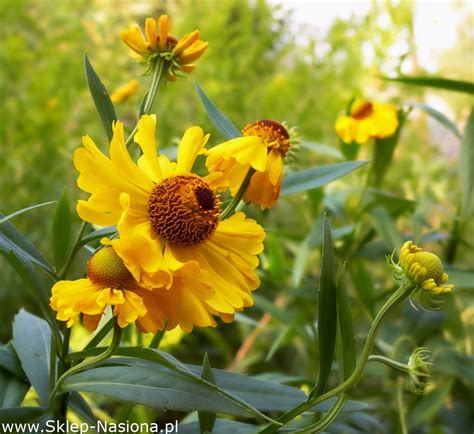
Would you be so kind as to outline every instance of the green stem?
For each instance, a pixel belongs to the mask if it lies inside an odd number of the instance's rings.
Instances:
[[[401,428],[402,434],[408,434],[408,431],[406,421],[405,407],[403,401],[403,396],[402,383],[403,385],[401,378],[398,379],[397,388],[397,402],[399,409],[400,424]]]
[[[250,167],[237,193],[230,203],[225,209],[222,213],[220,219],[223,220],[231,216],[234,212],[236,208],[237,208],[249,185],[252,177],[256,170]]]
[[[349,390],[356,385],[362,374],[374,344],[377,332],[380,326],[382,319],[399,303],[410,294],[413,289],[413,284],[410,282],[401,286],[384,304],[377,314],[372,324],[356,367],[349,378],[338,386],[322,395],[317,396],[312,399],[302,403],[281,416],[277,421],[283,424],[287,423],[307,410],[316,405],[330,398],[338,395]],[[275,433],[278,427],[273,424],[260,431],[260,434],[264,434]]]
[[[149,343],[149,348],[158,349],[161,342],[166,332],[167,322],[168,321],[166,321],[162,330],[154,336],[150,344]]]
[[[409,369],[408,365],[380,355],[371,355],[368,359],[369,362],[373,361],[381,363],[403,374],[409,374]]]
[[[165,62],[162,58],[157,58],[155,63],[152,69],[152,78],[149,91],[146,95],[140,115],[145,115],[149,114],[151,110],[159,88],[162,81],[164,77],[164,73],[167,68],[165,68]],[[125,144],[127,148],[133,143],[134,137],[138,129],[138,125],[137,123],[128,137]]]
[[[89,358],[78,364],[72,367],[61,375],[57,382],[55,387],[51,394],[51,399],[54,399],[57,394],[60,393],[60,389],[65,380],[72,375],[76,374],[84,370],[90,366],[94,364],[98,363],[109,358],[115,353],[119,346],[121,341],[123,329],[115,321],[114,328],[114,333],[112,341],[110,345],[104,352],[97,356]]]
[[[348,395],[344,393],[340,395],[326,415],[317,422],[304,428],[300,430],[294,431],[295,434],[313,434],[319,432],[323,430],[331,424],[335,419],[343,408],[348,399]]]

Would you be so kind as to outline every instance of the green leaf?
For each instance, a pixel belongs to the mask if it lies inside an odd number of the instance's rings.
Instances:
[[[318,342],[319,358],[318,363],[319,371],[317,384],[311,392],[310,397],[318,396],[325,390],[334,356],[337,326],[337,300],[336,295],[337,289],[335,273],[335,261],[331,233],[329,223],[325,215],[323,225],[323,242],[321,258],[321,266],[319,286],[318,305]]]
[[[92,242],[99,240],[104,237],[108,237],[113,235],[117,233],[117,227],[114,225],[115,226],[111,226],[99,229],[90,233],[81,239],[81,240],[78,244],[79,247],[83,246]]]
[[[47,323],[43,320],[29,313],[22,309],[15,317],[13,325],[13,345],[23,368],[31,384],[37,392],[41,406],[47,406],[49,401],[49,376],[50,356],[51,332]]]
[[[304,139],[300,140],[300,147],[307,149],[314,153],[318,155],[326,156],[338,159],[339,160],[345,160],[344,156],[341,151],[328,144],[317,143]]]
[[[54,274],[54,270],[48,262],[43,256],[29,240],[10,222],[5,222],[0,225],[0,253],[7,255],[13,250],[23,263],[29,263],[38,266],[50,274]],[[0,218],[4,215],[0,213]]]
[[[228,139],[232,139],[241,136],[241,132],[233,124],[215,105],[208,97],[202,88],[196,83],[196,88],[202,103],[209,118],[214,126]]]
[[[89,88],[89,90],[101,120],[109,141],[112,139],[113,134],[112,127],[112,123],[117,120],[117,117],[110,97],[105,87],[89,61],[87,54],[84,54],[84,64],[86,77]]]
[[[216,413],[212,412],[204,412],[200,411],[198,414],[200,430],[201,434],[208,434],[212,433],[215,422],[217,417]],[[201,378],[202,378],[214,384],[215,384],[215,380],[209,360],[207,353],[204,354],[203,364]]]
[[[465,218],[472,216],[474,212],[474,107],[473,107],[466,124],[461,144],[460,159],[460,175],[462,195],[462,212]]]
[[[388,250],[392,251],[399,248],[403,244],[403,240],[401,236],[396,228],[394,221],[388,212],[382,207],[376,207],[370,211],[370,216],[374,227],[376,231],[382,239],[384,243]]]
[[[401,77],[380,77],[383,79],[388,81],[404,83],[409,85],[429,87],[437,88],[447,90],[461,92],[470,94],[474,94],[474,83],[465,81],[455,80],[448,79],[439,77],[430,77],[428,76],[422,77],[399,76]]]
[[[161,366],[165,367],[178,375],[183,376],[186,380],[222,397],[226,401],[228,401],[237,406],[247,413],[252,413],[263,418],[271,421],[271,419],[262,414],[258,410],[247,403],[229,394],[214,384],[200,377],[201,372],[197,373],[192,372],[188,367],[172,356],[161,351],[149,348],[131,347],[133,348],[120,348],[117,353],[125,356],[140,357],[139,362],[144,361],[150,361],[156,366]]]
[[[53,253],[56,269],[59,270],[64,265],[70,245],[71,239],[72,225],[70,208],[66,188],[64,188],[57,206],[52,225],[52,241]]]
[[[223,413],[250,417],[254,414],[229,399],[187,378],[181,374],[142,362],[141,366],[137,364],[132,367],[128,366],[100,367],[73,375],[66,379],[63,385],[62,391],[77,391],[97,393],[112,398],[149,406],[162,410],[168,410],[189,412],[194,410]]]
[[[323,186],[363,166],[368,163],[368,161],[364,161],[351,161],[315,167],[288,175],[284,180],[281,193],[282,196]]]
[[[422,103],[414,103],[412,104],[406,104],[410,107],[418,108],[423,111],[444,126],[455,135],[461,139],[461,134],[457,126],[442,113],[441,112],[426,104]]]
[[[344,380],[347,380],[355,368],[356,362],[356,354],[354,328],[348,294],[346,288],[346,272],[345,265],[339,277],[337,284],[337,316],[341,341],[341,349],[342,355]]]
[[[202,370],[202,366],[182,365],[179,361],[175,361],[195,377],[185,376],[184,371],[176,371],[154,362],[133,357],[115,357],[102,363],[108,367],[100,366],[72,376],[65,380],[63,391],[74,390],[101,394],[116,399],[142,404],[161,409],[180,409],[184,411],[199,410],[219,412],[252,417],[252,412],[238,405],[209,388],[199,376]],[[307,400],[308,396],[300,389],[260,380],[253,377],[212,368],[217,387],[245,402],[251,408],[255,408],[261,411],[287,411]],[[350,401],[344,411],[350,412],[363,410],[369,408],[366,404],[354,401]],[[327,411],[335,400],[329,400],[312,408],[311,411]],[[165,356],[170,360],[177,360],[169,355]],[[190,401],[186,401],[189,394]],[[118,351],[123,352],[124,347]]]
[[[69,405],[72,410],[83,420],[93,426],[96,426],[97,420],[92,410],[89,405],[82,396],[77,392],[71,392],[69,398]]]
[[[5,369],[18,378],[26,380],[26,375],[21,367],[21,363],[17,355],[11,342],[4,346],[0,346],[0,367]]]
[[[399,140],[400,134],[406,118],[406,114],[399,110],[397,114],[399,124],[397,129],[393,135],[389,137],[375,140],[374,148],[373,161],[371,166],[371,170],[369,178],[372,186],[378,187],[382,184],[392,160],[393,154]]]
[[[19,210],[2,218],[0,218],[0,225],[1,225],[14,217],[35,209],[50,205],[56,203],[56,201],[49,201],[47,202],[46,202],[30,206]]]
[[[39,420],[43,416],[47,414],[48,410],[47,408],[37,407],[13,407],[15,408],[0,409],[0,421],[3,423],[22,423],[33,422]]]
[[[0,409],[5,408],[17,407],[21,404],[26,394],[30,387],[30,385],[24,381],[14,376],[9,372],[1,368],[0,369]]]
[[[409,428],[414,428],[439,414],[439,412],[443,406],[451,390],[453,383],[453,379],[440,383],[436,388],[426,395],[420,398],[412,409],[407,418],[407,424]]]

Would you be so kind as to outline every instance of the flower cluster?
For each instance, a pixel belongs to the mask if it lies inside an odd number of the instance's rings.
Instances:
[[[260,285],[257,270],[265,236],[263,228],[255,221],[233,207],[223,210],[221,194],[230,194],[236,201],[241,199],[264,208],[273,206],[279,195],[283,174],[283,159],[290,146],[290,137],[284,126],[275,121],[264,120],[245,127],[240,138],[206,149],[209,136],[198,126],[189,127],[181,138],[175,163],[157,152],[156,115],[144,114],[139,120],[132,137],[125,141],[123,122],[117,121],[112,126],[113,134],[107,155],[102,153],[90,137],[83,137],[83,146],[74,152],[74,166],[79,171],[78,187],[90,196],[77,202],[77,213],[83,221],[100,226],[117,226],[117,236],[101,240],[102,245],[88,261],[85,279],[57,281],[52,290],[51,305],[57,312],[57,318],[71,326],[82,313],[87,329],[94,330],[107,307],[111,306],[119,326],[124,327],[133,322],[145,333],[178,327],[188,332],[194,327],[216,326],[215,316],[227,322],[232,321],[234,313],[254,304],[251,293]],[[169,34],[168,16],[161,16],[157,22],[149,17],[145,24],[145,36],[137,24],[124,31],[121,36],[140,61],[150,65],[165,62],[164,74],[173,81],[179,72],[189,72],[195,67],[190,62],[200,57],[208,45],[200,39],[199,31],[189,33],[178,41]],[[113,93],[113,101],[120,102],[135,92],[139,82],[133,81]],[[192,171],[198,155],[204,157],[208,173],[203,175]],[[140,157],[135,162],[127,146],[133,139],[140,149]]]

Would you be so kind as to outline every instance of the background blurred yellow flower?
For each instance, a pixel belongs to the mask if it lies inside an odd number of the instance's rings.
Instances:
[[[139,87],[139,80],[133,79],[121,86],[116,89],[111,95],[111,101],[114,103],[120,103],[125,101],[131,96],[136,93]]]
[[[336,132],[345,143],[350,143],[354,141],[360,144],[363,144],[374,138],[383,138],[388,137],[394,134],[399,124],[397,114],[397,109],[395,105],[390,104],[371,102],[363,99],[359,99],[354,101],[351,107],[350,116],[342,116],[337,119],[335,125]]]

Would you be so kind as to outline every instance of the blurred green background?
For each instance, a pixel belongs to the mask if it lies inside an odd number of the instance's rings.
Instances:
[[[120,41],[120,31],[134,21],[141,23],[145,17],[167,13],[172,21],[172,33],[179,36],[198,27],[210,46],[193,74],[165,87],[156,105],[160,145],[171,148],[188,126],[198,123],[211,133],[211,144],[224,140],[207,119],[194,88],[196,81],[238,127],[262,118],[272,118],[297,127],[302,144],[289,165],[289,170],[342,161],[341,146],[334,132],[334,122],[354,95],[400,104],[428,102],[463,129],[473,100],[464,94],[385,83],[378,75],[431,74],[473,82],[473,15],[468,2],[454,2],[450,7],[459,20],[451,22],[456,28],[452,45],[429,51],[429,62],[425,64],[418,41],[426,41],[430,15],[419,4],[409,1],[360,2],[360,9],[340,3],[341,16],[331,15],[323,30],[300,18],[310,7],[315,14],[336,7],[328,2],[300,2],[295,4],[245,0],[116,1],[106,0],[73,0],[66,2],[42,0],[3,0],[0,6],[0,211],[7,214],[29,205],[56,199],[66,185],[72,202],[78,196],[71,156],[82,135],[89,134],[105,149],[106,139],[88,91],[83,72],[83,55],[85,51],[109,91],[136,77],[142,82],[140,92],[115,110],[130,129],[136,120],[136,108],[148,82],[139,65],[130,61],[127,47]],[[196,330],[175,348],[176,355],[189,362],[199,362],[205,350],[209,352],[213,365],[254,373],[277,372],[294,377],[291,381],[303,383],[314,376],[316,351],[300,333],[315,319],[321,212],[325,208],[330,213],[341,260],[347,256],[351,224],[360,220],[375,231],[369,243],[352,253],[349,286],[358,337],[366,333],[375,308],[393,285],[383,257],[392,250],[387,232],[397,234],[390,239],[413,238],[441,256],[450,268],[458,286],[442,310],[433,313],[415,312],[406,305],[380,335],[379,350],[405,357],[416,346],[430,346],[435,356],[434,381],[428,399],[405,396],[408,415],[421,405],[410,424],[418,432],[468,432],[474,418],[471,412],[473,376],[472,363],[474,326],[472,244],[473,222],[463,221],[458,209],[461,194],[458,176],[460,139],[417,109],[411,112],[383,186],[384,194],[394,195],[404,205],[382,222],[368,212],[355,216],[354,211],[369,169],[362,169],[325,188],[281,200],[272,212],[250,211],[260,218],[268,231],[267,247],[262,259],[262,286],[257,293],[256,306],[245,312],[245,319],[213,330]],[[371,402],[376,409],[347,424],[364,432],[397,432],[398,426],[395,390],[400,382],[387,369],[370,365],[368,379],[355,393],[355,398]],[[11,320],[21,305],[35,312],[26,290],[5,261],[0,261],[0,342],[7,342],[11,333]],[[50,227],[54,206],[41,208],[12,220],[50,259]],[[252,321],[259,320],[265,311],[274,317],[263,330],[256,329]],[[456,221],[462,229],[453,254],[451,243]],[[370,158],[372,145],[363,147],[358,158]]]

